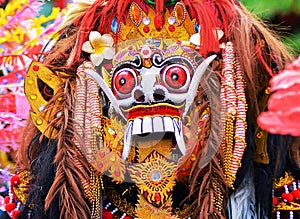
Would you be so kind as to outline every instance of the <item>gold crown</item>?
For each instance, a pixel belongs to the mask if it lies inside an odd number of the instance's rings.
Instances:
[[[148,13],[144,12],[140,6],[137,3],[133,2],[130,7],[125,23],[121,23],[117,32],[117,23],[115,19],[112,24],[112,29],[115,34],[118,34],[118,39],[122,41],[139,38],[164,38],[173,39],[181,41],[189,41],[190,37],[197,32],[197,24],[195,19],[192,21],[183,3],[179,2],[176,3],[172,11],[170,12],[166,8],[163,18],[163,24],[159,29],[155,18],[156,14],[154,10],[150,6]]]

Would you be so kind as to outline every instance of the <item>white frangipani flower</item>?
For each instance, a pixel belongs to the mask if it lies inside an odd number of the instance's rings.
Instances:
[[[83,51],[91,54],[90,56],[91,60],[95,66],[99,66],[102,63],[103,59],[108,59],[108,60],[112,59],[115,54],[115,50],[113,46],[114,42],[114,41],[111,35],[107,34],[101,35],[99,32],[95,31],[91,31],[89,35],[89,41],[87,41],[83,44],[82,49]]]

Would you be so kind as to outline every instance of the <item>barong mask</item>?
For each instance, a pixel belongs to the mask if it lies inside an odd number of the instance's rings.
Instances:
[[[80,59],[75,76],[57,72],[52,72],[44,66],[34,62],[31,66],[25,82],[25,92],[30,101],[32,108],[31,118],[35,125],[46,137],[66,142],[79,151],[78,160],[74,159],[76,166],[86,160],[89,165],[90,180],[81,177],[80,183],[84,189],[84,193],[92,205],[92,218],[99,218],[100,183],[103,175],[109,176],[114,183],[132,182],[137,186],[138,194],[135,215],[139,218],[150,218],[146,210],[149,202],[156,218],[188,218],[185,216],[175,216],[171,210],[173,189],[178,181],[187,181],[192,174],[195,179],[191,184],[196,184],[201,175],[211,175],[204,167],[210,163],[212,173],[222,177],[224,171],[226,179],[222,184],[215,181],[210,184],[215,207],[223,202],[223,194],[216,187],[232,186],[245,149],[246,115],[245,80],[231,42],[228,42],[228,24],[220,22],[213,4],[203,2],[215,16],[215,22],[210,21],[201,28],[199,19],[191,18],[184,4],[179,2],[163,6],[160,10],[134,2],[125,10],[129,10],[126,16],[113,18],[109,30],[103,33],[98,28],[92,28],[87,32],[80,29],[85,27],[85,21],[91,21],[87,14],[82,19],[77,42],[67,61],[67,65]],[[214,44],[201,43],[202,35],[213,40]],[[222,167],[219,162],[221,149],[225,150]],[[41,70],[51,76],[40,78]],[[209,194],[202,190],[203,195]],[[197,167],[202,171],[196,172]],[[191,209],[188,216],[192,215]]]

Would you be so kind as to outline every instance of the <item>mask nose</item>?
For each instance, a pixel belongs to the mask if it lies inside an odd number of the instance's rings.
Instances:
[[[153,92],[149,95],[150,94],[145,94],[143,90],[139,89],[136,89],[134,93],[134,97],[136,101],[136,102],[140,103],[153,102],[157,102],[165,100],[166,94],[164,90],[160,88],[157,88],[153,87]]]

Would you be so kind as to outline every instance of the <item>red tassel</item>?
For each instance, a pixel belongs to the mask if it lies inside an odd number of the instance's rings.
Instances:
[[[11,219],[17,219],[21,212],[20,210],[13,210],[12,213],[11,217],[13,218]]]
[[[261,49],[261,45],[259,45],[259,41],[256,45],[256,53],[258,57],[258,58],[265,68],[270,75],[270,76],[274,76],[272,69],[270,67],[266,62],[263,57]]]
[[[225,35],[225,38],[229,36],[229,31],[231,23],[234,21],[235,16],[234,1],[232,0],[224,0],[212,1],[208,0],[198,1],[188,0],[184,0],[184,3],[189,11],[192,18],[196,18],[198,23],[201,27],[201,31],[200,33],[201,37],[200,54],[205,55],[209,52],[219,52],[220,48],[219,47],[219,42],[217,37],[215,33],[214,33],[216,28],[219,28],[223,30]]]
[[[164,4],[164,0],[156,0],[156,14],[154,20],[154,24],[156,28],[157,31],[160,31],[163,27],[164,21],[163,14]]]
[[[102,217],[104,219],[113,219],[113,214],[107,210],[103,210]]]
[[[6,204],[10,203],[10,196],[6,196],[4,199],[4,203]]]
[[[12,186],[16,186],[20,184],[21,182],[20,176],[19,175],[15,175],[11,177],[10,182]]]
[[[290,193],[284,193],[283,192],[282,197],[286,202],[292,202],[293,200],[293,195]]]
[[[5,209],[7,212],[11,212],[12,211],[16,208],[16,204],[14,203],[10,203],[5,205]]]
[[[296,200],[300,199],[300,191],[296,190],[293,190],[291,193],[293,196],[295,200]]]

